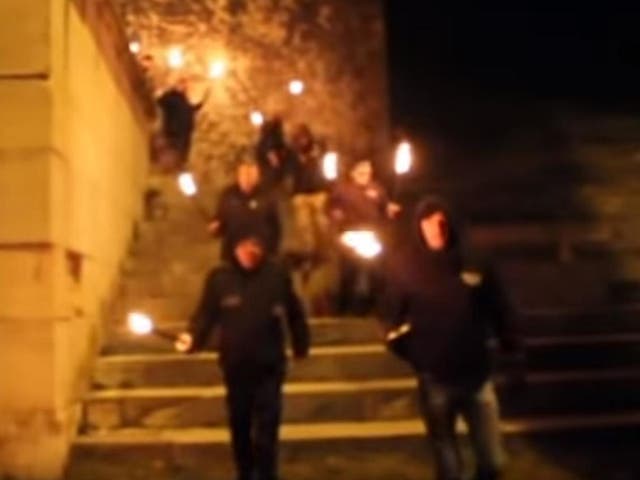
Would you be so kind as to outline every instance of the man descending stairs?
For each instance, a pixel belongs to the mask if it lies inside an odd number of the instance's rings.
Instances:
[[[205,274],[219,257],[191,200],[183,199],[170,178],[160,186],[168,206],[167,218],[147,221],[141,228],[122,280],[121,294],[105,332],[106,343],[93,373],[92,389],[84,401],[82,428],[76,440],[69,479],[102,478],[95,470],[91,477],[82,477],[91,467],[108,472],[104,478],[137,478],[134,470],[144,464],[158,478],[231,478],[232,470],[222,384],[214,351],[185,356],[174,352],[171,343],[155,337],[135,337],[127,331],[125,320],[128,311],[139,310],[149,314],[164,331],[181,332],[196,303]],[[376,319],[313,318],[311,358],[291,366],[286,384],[281,453],[283,478],[416,479],[427,476],[428,451],[424,443],[424,427],[419,419],[414,378],[408,367],[385,351]],[[515,391],[498,375],[497,383],[503,406],[504,432],[518,436],[554,432],[593,432],[616,428],[617,432],[640,425],[640,306],[625,305],[595,311],[575,309],[531,309],[522,313],[520,319],[528,354],[526,387]]]

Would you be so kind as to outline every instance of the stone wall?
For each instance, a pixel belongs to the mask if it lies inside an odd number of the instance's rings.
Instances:
[[[213,178],[221,178],[238,149],[254,143],[258,131],[249,123],[249,112],[255,108],[268,115],[280,113],[286,120],[289,127],[303,120],[345,156],[371,154],[378,158],[385,158],[388,138],[388,119],[385,36],[382,2],[378,0],[250,0],[118,0],[126,20],[131,39],[139,40],[142,48],[139,57],[148,72],[150,80],[159,94],[182,75],[192,80],[191,99],[198,101],[206,89],[211,88],[211,94],[199,119],[192,159],[193,168]],[[179,70],[168,69],[166,57],[169,47],[180,47],[184,53],[185,65]],[[208,78],[208,65],[215,59],[224,60],[229,68],[223,79]],[[288,82],[296,77],[306,83],[306,92],[298,97],[291,96],[287,89]]]
[[[80,401],[88,377],[87,372],[99,341],[101,317],[131,235],[133,222],[139,217],[147,164],[149,105],[140,89],[142,79],[127,51],[127,43],[109,1],[10,0],[0,3],[0,118],[3,127],[0,131],[0,336],[3,340],[0,358],[2,366],[0,398],[0,478],[49,479],[61,477],[68,448],[76,427]]]

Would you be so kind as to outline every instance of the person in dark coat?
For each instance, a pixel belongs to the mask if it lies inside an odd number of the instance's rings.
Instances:
[[[200,102],[196,104],[192,104],[187,96],[188,84],[186,78],[181,78],[176,85],[165,92],[158,98],[157,102],[162,112],[162,132],[169,147],[177,153],[179,158],[180,166],[184,165],[187,162],[191,146],[191,141],[195,123],[195,117],[205,103],[208,96],[208,91]]]
[[[381,318],[388,331],[387,339],[392,349],[412,364],[418,379],[421,411],[431,436],[437,467],[437,478],[441,480],[462,480],[463,472],[455,432],[455,418],[461,414],[468,424],[471,440],[477,459],[476,480],[496,480],[505,461],[499,430],[499,414],[498,401],[490,376],[490,359],[486,341],[491,334],[497,336],[503,349],[514,354],[521,352],[520,343],[511,319],[509,304],[493,271],[487,266],[471,266],[463,256],[459,234],[452,215],[444,201],[433,196],[425,199],[418,205],[412,227],[410,245],[399,250],[388,259],[386,285],[381,307]]]
[[[326,216],[327,182],[323,175],[321,162],[322,148],[307,125],[302,123],[296,129],[292,137],[292,145],[294,154],[292,166],[293,180],[293,195],[291,201],[299,252],[309,259],[316,259],[321,256],[322,250],[327,247],[328,222]]]
[[[206,344],[210,333],[216,328],[219,332],[220,363],[227,392],[227,404],[231,433],[233,453],[239,480],[276,480],[278,476],[278,432],[281,419],[282,401],[282,387],[285,375],[285,340],[284,323],[288,325],[294,358],[301,359],[309,354],[310,336],[306,317],[287,270],[266,255],[264,234],[251,232],[234,240],[232,260],[212,270],[206,279],[199,305],[192,317],[188,331],[177,338],[176,349],[182,352],[200,351]]]
[[[386,237],[388,220],[395,217],[401,207],[390,201],[385,188],[374,179],[372,162],[366,158],[354,163],[349,170],[347,178],[337,183],[330,191],[327,203],[327,211],[330,222],[338,236],[349,230],[373,230],[381,240]],[[337,306],[339,313],[365,314],[370,310],[380,282],[379,263],[377,259],[362,260],[347,249],[341,247],[338,251],[339,274]]]
[[[237,166],[235,183],[224,190],[221,194],[212,219],[208,226],[208,230],[212,234],[221,236],[222,240],[221,257],[226,260],[232,259],[233,255],[231,242],[238,234],[256,229],[265,232],[265,247],[269,255],[277,255],[281,238],[281,223],[277,203],[272,193],[267,191],[261,184],[261,171],[254,161],[244,160]]]
[[[264,123],[261,129],[260,136],[256,148],[256,157],[263,176],[263,183],[266,188],[270,190],[278,189],[287,171],[290,167],[292,153],[285,140],[283,122],[281,118],[276,116],[270,119]]]

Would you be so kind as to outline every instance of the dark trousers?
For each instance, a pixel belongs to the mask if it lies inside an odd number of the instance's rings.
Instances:
[[[428,374],[418,374],[421,413],[430,434],[436,462],[437,480],[463,480],[463,467],[455,430],[456,418],[461,415],[467,424],[470,440],[476,457],[477,469],[475,480],[497,480],[505,462],[499,428],[499,409],[497,397],[492,383],[488,381],[476,388],[454,387],[434,382]]]
[[[284,377],[284,367],[277,367],[269,370],[257,371],[248,368],[237,372],[225,371],[225,380],[227,391],[227,401],[233,453],[239,480],[277,480],[278,432],[281,418],[282,402],[281,389]]]

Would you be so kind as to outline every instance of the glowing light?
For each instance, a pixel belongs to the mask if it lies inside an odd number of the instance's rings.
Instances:
[[[215,60],[210,63],[209,68],[209,77],[214,79],[223,77],[226,73],[227,69],[227,63],[223,60]]]
[[[127,317],[127,321],[129,329],[131,332],[137,335],[147,335],[153,332],[154,327],[152,319],[147,315],[143,313],[139,312],[130,312]]]
[[[344,232],[341,236],[340,239],[342,243],[350,248],[358,255],[369,260],[377,256],[382,252],[383,248],[377,236],[373,231],[363,230],[353,230]]]
[[[131,41],[129,44],[129,49],[131,53],[135,54],[139,54],[141,52],[142,46],[141,48],[141,43],[138,41]]]
[[[192,197],[197,194],[198,189],[192,174],[187,172],[183,172],[178,177],[178,185],[180,190],[184,195],[188,197]]]
[[[175,69],[181,69],[184,65],[184,55],[182,49],[179,47],[173,47],[168,50],[167,55],[167,62],[170,68]]]
[[[259,127],[263,125],[265,120],[264,116],[261,112],[256,110],[251,112],[249,117],[251,122],[255,127]]]
[[[297,80],[292,80],[289,84],[289,91],[292,95],[296,95],[296,96],[300,95],[304,92],[305,88],[305,85],[303,81],[299,80],[295,79]]]
[[[394,165],[394,169],[396,174],[401,175],[405,174],[409,172],[412,166],[413,160],[412,147],[410,143],[405,141],[405,142],[400,143],[396,149]]]
[[[327,152],[323,158],[322,165],[323,173],[326,179],[330,181],[336,180],[338,176],[339,162],[339,158],[337,152]]]

